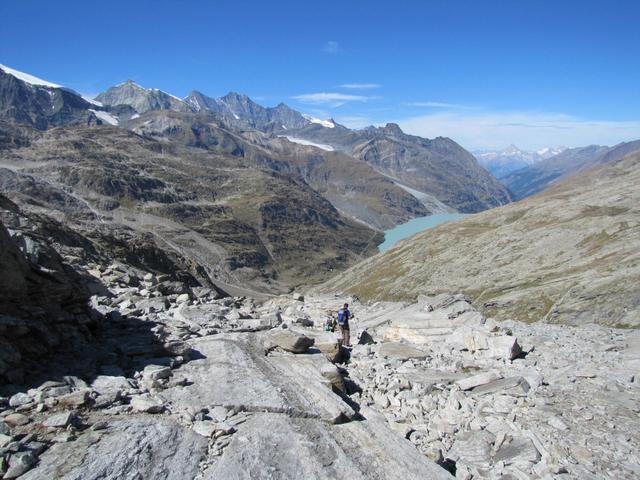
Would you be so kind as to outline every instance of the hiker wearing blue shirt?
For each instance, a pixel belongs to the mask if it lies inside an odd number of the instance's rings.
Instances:
[[[343,307],[338,311],[338,315],[337,324],[340,330],[342,338],[342,346],[350,346],[350,336],[349,319],[353,316],[349,310],[346,302]]]

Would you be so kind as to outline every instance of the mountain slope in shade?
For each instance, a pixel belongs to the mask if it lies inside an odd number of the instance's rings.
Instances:
[[[497,318],[577,324],[595,323],[640,326],[640,183],[640,151],[558,183],[537,195],[513,204],[474,215],[462,220],[442,225],[414,236],[385,253],[366,260],[322,286],[322,290],[351,292],[367,300],[395,299],[415,299],[417,295],[456,291],[463,292],[486,314]]]
[[[613,147],[599,146],[595,145],[579,148],[567,149],[559,154],[514,172],[502,179],[517,200],[534,194],[543,190],[557,180],[573,175],[597,165],[601,165],[609,161],[618,159],[630,152],[640,149],[640,141],[622,143]]]

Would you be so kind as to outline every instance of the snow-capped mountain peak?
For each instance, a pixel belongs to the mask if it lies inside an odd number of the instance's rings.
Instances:
[[[43,87],[53,89],[64,89],[82,97],[86,101],[94,105],[102,107],[102,104],[75,91],[67,87],[47,81],[33,75],[13,69],[2,64],[0,64],[0,70],[2,70],[6,73],[34,87]]]
[[[307,120],[312,123],[318,124],[324,127],[329,128],[334,128],[335,124],[330,120],[322,120],[306,114],[303,114],[303,117]]]

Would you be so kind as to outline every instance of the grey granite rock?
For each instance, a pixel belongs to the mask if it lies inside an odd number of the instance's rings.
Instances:
[[[205,457],[207,445],[206,439],[187,428],[170,421],[129,419],[112,423],[107,433],[88,431],[84,433],[74,442],[56,444],[43,454],[37,467],[22,477],[26,480],[38,480],[46,478],[54,478],[62,480],[132,480],[142,478],[153,480],[179,480],[195,477],[199,470],[199,461]]]

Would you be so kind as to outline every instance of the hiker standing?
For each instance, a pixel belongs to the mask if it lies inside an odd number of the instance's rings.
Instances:
[[[352,316],[352,315],[348,308],[348,304],[346,302],[343,307],[338,310],[338,318],[337,322],[342,338],[342,346],[350,346],[350,333],[349,320]]]

